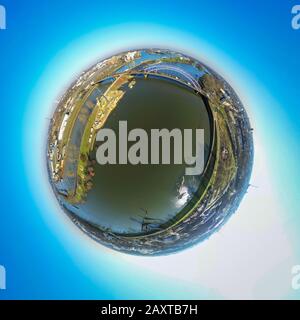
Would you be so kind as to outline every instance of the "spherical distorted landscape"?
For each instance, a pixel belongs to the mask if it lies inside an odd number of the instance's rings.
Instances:
[[[251,172],[253,155],[252,132],[246,112],[238,97],[228,83],[211,69],[195,59],[174,51],[155,49],[143,49],[121,53],[99,62],[83,73],[69,88],[61,98],[51,120],[47,144],[47,162],[50,181],[56,197],[64,211],[79,228],[95,240],[111,248],[122,252],[141,255],[161,255],[176,252],[195,244],[207,238],[220,227],[237,208],[248,187]],[[151,163],[151,139],[153,129],[183,132],[188,129],[195,133],[200,128],[204,134],[202,143],[203,153],[203,169],[200,174],[186,174],[187,163],[174,161],[176,151],[175,138],[171,137],[169,143],[170,158],[168,162]],[[128,139],[127,134],[141,128],[150,137],[146,147],[146,160],[134,164],[124,160],[121,149],[131,150],[138,140]],[[99,163],[97,153],[103,142],[97,139],[99,132],[104,129],[109,129],[116,133],[115,163]],[[193,155],[197,152],[197,144],[194,140],[190,147]],[[126,135],[119,125],[126,122]],[[184,157],[185,147],[183,143],[180,156]],[[163,153],[167,145],[162,145],[158,151]],[[136,153],[140,157],[141,149]],[[183,133],[182,144],[185,138]]]

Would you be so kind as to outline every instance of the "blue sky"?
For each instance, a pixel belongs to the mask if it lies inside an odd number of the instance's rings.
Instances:
[[[81,298],[85,299],[132,298],[259,298],[263,297],[300,298],[300,292],[290,290],[290,271],[293,264],[300,264],[299,171],[298,167],[300,132],[299,84],[300,60],[300,32],[291,28],[291,8],[298,1],[231,1],[201,0],[185,3],[181,1],[105,1],[42,1],[1,1],[7,11],[7,30],[0,30],[0,80],[2,123],[3,132],[1,166],[2,183],[1,190],[2,202],[0,232],[0,262],[7,270],[7,290],[0,290],[0,298]],[[181,254],[159,259],[136,258],[112,252],[97,245],[78,232],[63,215],[57,206],[48,187],[43,165],[43,143],[44,133],[54,101],[75,76],[89,64],[119,50],[152,45],[170,47],[188,53],[212,66],[230,82],[239,94],[250,116],[255,132],[255,145],[256,155],[252,182],[260,187],[249,191],[238,211],[220,232],[204,243]],[[189,263],[182,263],[183,258]]]

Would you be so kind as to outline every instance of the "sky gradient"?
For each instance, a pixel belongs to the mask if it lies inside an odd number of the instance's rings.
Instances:
[[[203,299],[242,298],[300,298],[300,290],[296,291],[291,288],[291,266],[300,263],[299,157],[300,125],[299,91],[300,79],[300,31],[291,28],[291,8],[298,1],[233,1],[199,0],[186,3],[179,1],[106,1],[43,1],[1,1],[7,12],[7,30],[0,30],[0,80],[2,123],[4,137],[1,141],[2,153],[0,160],[2,166],[0,241],[0,264],[7,269],[7,290],[0,290],[0,299],[123,299],[180,298]],[[156,258],[133,257],[106,249],[91,240],[72,225],[60,210],[51,192],[45,170],[45,136],[55,101],[77,74],[96,61],[122,50],[152,46],[170,48],[189,54],[207,64],[222,75],[235,89],[245,106],[254,130],[255,159],[251,183],[256,187],[250,187],[239,209],[219,232],[200,245],[175,255]]]

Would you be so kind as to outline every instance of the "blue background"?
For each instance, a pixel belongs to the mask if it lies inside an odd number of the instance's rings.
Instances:
[[[7,11],[7,30],[0,30],[0,101],[2,124],[1,155],[0,264],[5,266],[7,273],[7,290],[0,290],[0,299],[42,299],[47,298],[70,299],[74,298],[93,299],[136,298],[210,298],[206,291],[201,294],[190,292],[184,281],[177,284],[169,279],[163,279],[150,271],[131,270],[123,259],[100,252],[97,262],[97,280],[86,272],[68,250],[46,221],[33,193],[25,159],[29,152],[34,158],[41,152],[33,144],[23,148],[23,140],[27,130],[34,130],[36,123],[27,117],[32,92],[51,61],[69,44],[94,31],[128,23],[135,23],[141,25],[154,24],[158,27],[174,29],[210,43],[233,61],[237,62],[260,82],[281,108],[267,106],[261,110],[260,124],[264,133],[270,168],[284,207],[293,234],[297,260],[300,265],[300,237],[296,231],[300,228],[299,193],[300,173],[298,168],[300,132],[300,90],[300,32],[291,28],[291,7],[298,1],[229,1],[221,0],[173,1],[69,1],[65,0],[37,1],[11,1],[1,1]],[[82,258],[86,264],[93,264],[94,260],[83,253]],[[285,297],[296,298],[299,293],[293,292]],[[126,39],[126,31],[119,36]],[[42,134],[36,130],[35,135]],[[181,291],[177,296],[173,293]]]

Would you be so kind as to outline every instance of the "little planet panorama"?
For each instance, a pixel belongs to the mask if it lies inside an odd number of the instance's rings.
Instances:
[[[102,245],[124,253],[149,256],[172,254],[192,246],[208,238],[221,227],[236,210],[248,188],[253,162],[253,146],[252,129],[244,107],[236,93],[223,78],[203,63],[189,56],[166,49],[142,49],[120,53],[98,62],[84,72],[72,83],[59,100],[49,126],[47,142],[47,166],[50,184],[62,210],[80,230]]]

